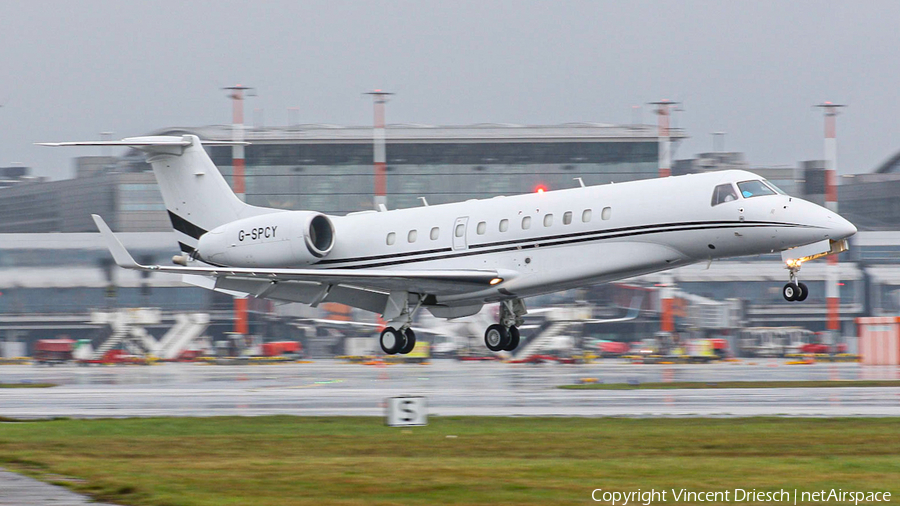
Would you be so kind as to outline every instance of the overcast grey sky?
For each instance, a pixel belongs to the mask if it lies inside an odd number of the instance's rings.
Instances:
[[[372,124],[371,101],[360,93],[377,87],[399,93],[388,107],[387,122],[450,124],[493,122],[532,124],[579,122],[631,123],[632,106],[664,98],[683,101],[685,110],[675,121],[693,137],[680,146],[677,158],[712,149],[711,131],[726,131],[726,149],[746,152],[750,163],[788,165],[822,156],[822,118],[811,105],[826,100],[851,104],[838,121],[838,164],[842,173],[869,171],[900,148],[898,127],[900,72],[900,2],[892,1],[554,1],[303,1],[127,2],[110,0],[46,2],[8,0],[0,3],[0,105],[0,166],[20,162],[56,179],[71,176],[71,157],[96,152],[33,147],[32,142],[97,139],[102,131],[114,131],[116,137],[138,135],[164,127],[231,123],[231,107],[220,87],[239,83],[258,87],[258,96],[247,101],[248,124],[256,108],[264,110],[266,125],[282,125],[288,122],[288,108],[297,107],[301,123]],[[644,106],[644,122],[657,121]]]

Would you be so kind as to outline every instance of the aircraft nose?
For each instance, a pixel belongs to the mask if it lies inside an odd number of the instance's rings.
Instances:
[[[851,222],[836,214],[835,213],[831,220],[830,232],[831,238],[837,240],[844,239],[856,234],[857,228]]]

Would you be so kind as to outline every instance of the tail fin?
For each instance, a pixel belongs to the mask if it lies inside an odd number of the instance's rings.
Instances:
[[[181,137],[169,136],[154,136],[129,138],[118,141],[102,141],[51,143],[41,144],[52,146],[129,146],[148,153],[148,161],[152,167],[173,227],[178,234],[182,251],[191,252],[196,248],[199,237],[206,232],[224,224],[243,218],[278,211],[274,209],[257,207],[246,204],[235,195],[204,149],[196,135],[185,135]],[[229,142],[207,142],[207,144],[234,144]]]

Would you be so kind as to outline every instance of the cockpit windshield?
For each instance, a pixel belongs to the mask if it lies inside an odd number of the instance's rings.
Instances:
[[[787,195],[787,193],[782,190],[777,186],[773,183],[767,180],[763,180],[764,183],[778,194],[783,195]]]
[[[775,195],[777,192],[759,180],[753,180],[751,181],[746,181],[737,183],[739,190],[740,188],[741,195],[745,198],[749,198],[767,195]]]

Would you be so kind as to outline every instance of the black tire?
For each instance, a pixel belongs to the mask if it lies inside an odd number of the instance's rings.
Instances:
[[[416,338],[414,333],[409,327],[405,331],[405,344],[399,351],[399,353],[404,355],[410,353],[414,349],[416,342]]]
[[[510,336],[505,326],[494,324],[487,328],[485,335],[485,345],[490,351],[497,352],[504,350],[509,343]]]
[[[381,347],[384,352],[389,355],[395,354],[405,346],[405,336],[401,333],[392,327],[386,327],[382,332],[379,341]]]
[[[800,295],[794,300],[798,301],[802,301],[806,300],[806,299],[809,294],[809,290],[807,286],[803,283],[799,283],[798,286],[800,290]]]
[[[788,283],[783,287],[782,294],[786,301],[795,301],[800,294],[800,290],[798,286],[792,283]]]
[[[514,351],[518,346],[520,342],[520,332],[516,326],[510,326],[508,330],[509,336],[510,337],[508,345],[503,349],[506,351]]]

